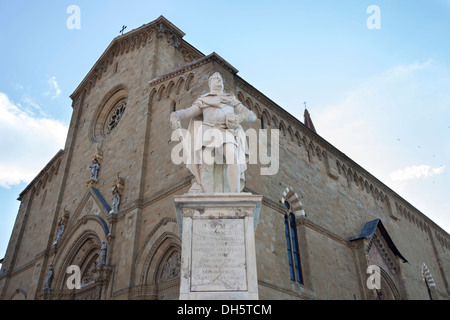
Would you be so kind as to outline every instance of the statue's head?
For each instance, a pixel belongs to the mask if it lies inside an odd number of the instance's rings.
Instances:
[[[221,74],[219,72],[215,72],[209,79],[209,83],[210,91],[214,93],[222,93],[224,88],[223,81]]]

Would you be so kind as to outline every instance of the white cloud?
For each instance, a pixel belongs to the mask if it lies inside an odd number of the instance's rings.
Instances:
[[[450,149],[445,147],[450,145],[449,127],[450,111],[449,105],[450,97],[450,70],[432,59],[424,62],[399,65],[363,81],[345,95],[343,99],[320,110],[315,109],[313,120],[318,133],[337,148],[425,214],[449,230],[450,220],[448,213],[448,200],[450,196],[448,185],[450,181],[445,168],[450,166]]]
[[[359,164],[378,178],[388,180],[389,174],[397,168],[411,165],[407,157],[413,155],[414,148],[423,147],[425,143],[431,149],[430,144],[434,143],[436,134],[443,134],[443,130],[448,130],[448,124],[441,123],[449,114],[448,103],[450,96],[448,89],[450,82],[450,73],[432,59],[421,63],[416,62],[406,65],[398,65],[376,76],[367,79],[348,93],[343,101],[327,106],[319,112],[315,110],[314,121],[318,133]],[[442,159],[446,155],[442,150]],[[421,162],[425,160],[414,160]]]
[[[53,99],[58,97],[62,92],[59,86],[55,76],[51,76],[48,80],[48,84],[49,86],[48,90],[43,94],[46,96],[52,95],[51,96],[52,100]]]
[[[440,175],[444,173],[446,167],[444,166],[433,168],[428,165],[413,165],[415,166],[410,166],[403,169],[397,170],[391,173],[390,176],[391,181],[396,185],[398,189],[402,189],[407,181],[424,178],[430,177],[434,175]]]
[[[6,94],[0,92],[0,137],[0,148],[2,151],[0,154],[0,187],[7,188],[12,185],[18,184],[22,182],[30,182],[57,152],[58,150],[63,148],[68,129],[69,128],[60,121],[46,117],[36,117],[32,111],[26,109],[20,104],[16,105],[11,101]]]

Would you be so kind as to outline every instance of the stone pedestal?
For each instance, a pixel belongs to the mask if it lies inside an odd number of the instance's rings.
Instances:
[[[261,206],[262,196],[253,195],[248,193],[222,194],[187,194],[174,197],[177,219],[182,237],[180,300],[207,300],[220,299],[224,300],[237,299],[258,299],[258,289],[254,232],[255,232]]]

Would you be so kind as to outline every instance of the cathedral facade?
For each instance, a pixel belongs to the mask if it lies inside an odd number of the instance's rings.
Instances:
[[[107,48],[71,96],[73,112],[64,149],[58,152],[19,196],[20,206],[0,274],[0,299],[9,299],[179,299],[181,237],[175,214],[174,196],[186,193],[192,185],[193,176],[185,166],[172,163],[171,153],[177,142],[171,141],[170,112],[190,107],[197,97],[208,92],[208,78],[217,71],[222,75],[226,91],[234,94],[238,100],[256,115],[257,121],[244,125],[257,131],[279,131],[279,143],[268,148],[279,151],[279,164],[275,174],[262,175],[260,170],[269,164],[248,164],[244,191],[263,196],[255,237],[259,299],[450,299],[450,236],[434,222],[317,134],[307,113],[303,124],[238,75],[238,70],[216,53],[205,55],[183,40],[184,33],[162,16],[156,20],[115,38]]]

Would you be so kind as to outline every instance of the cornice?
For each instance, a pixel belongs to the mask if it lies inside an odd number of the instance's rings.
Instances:
[[[201,67],[201,66],[212,62],[216,62],[220,64],[229,71],[234,74],[235,74],[239,71],[229,63],[215,52],[214,52],[206,56],[200,58],[182,66],[160,76],[149,81],[148,84],[150,87],[155,86],[159,84],[182,74],[194,69]]]
[[[50,170],[57,162],[62,156],[64,152],[64,150],[60,149],[57,153],[48,163],[38,174],[27,186],[20,194],[17,200],[21,201],[23,197],[33,186],[38,184],[38,183]],[[60,164],[59,164],[55,166],[55,176],[58,171],[59,167]],[[51,179],[51,176],[48,178]]]
[[[171,45],[188,55],[204,55],[182,39],[186,33],[183,32],[164,17],[161,16],[155,20],[114,38],[75,90],[70,96],[71,100],[75,100],[83,90],[89,92],[95,85],[96,81],[100,79],[117,56],[130,52],[145,46],[150,42],[159,34],[168,33],[173,42]]]

